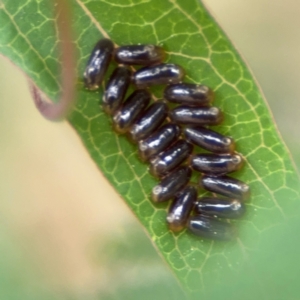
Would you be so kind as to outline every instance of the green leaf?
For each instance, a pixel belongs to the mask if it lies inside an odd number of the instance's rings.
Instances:
[[[78,133],[94,161],[131,208],[172,270],[186,292],[212,299],[229,299],[235,297],[239,299],[288,299],[297,298],[299,291],[296,279],[299,274],[297,264],[299,240],[297,230],[300,226],[299,209],[299,180],[287,150],[277,132],[267,106],[250,72],[228,39],[203,6],[196,0],[111,1],[91,0],[73,0],[75,43],[78,54],[77,70],[80,81],[78,88],[78,102],[69,120]],[[111,121],[98,106],[103,91],[94,93],[84,90],[81,79],[85,64],[93,45],[101,36],[108,36],[117,44],[154,43],[162,45],[168,53],[168,61],[182,65],[186,70],[186,81],[209,85],[216,93],[215,105],[222,109],[226,117],[224,123],[216,128],[219,132],[233,136],[237,144],[237,149],[246,159],[246,167],[235,176],[251,185],[252,194],[246,217],[236,222],[239,232],[238,241],[222,243],[199,239],[185,232],[174,234],[168,231],[165,220],[166,214],[166,205],[155,206],[151,203],[149,195],[156,182],[148,173],[148,166],[139,161],[136,149],[125,137],[116,135],[111,128]],[[0,5],[0,52],[23,70],[45,94],[54,100],[58,98],[60,90],[57,39],[52,7],[46,1],[12,0],[1,0]],[[161,89],[153,89],[154,94],[159,97]]]

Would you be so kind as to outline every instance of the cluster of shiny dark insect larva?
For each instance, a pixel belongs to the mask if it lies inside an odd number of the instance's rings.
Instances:
[[[127,134],[132,141],[138,144],[140,159],[150,163],[150,171],[152,175],[161,179],[160,183],[152,189],[152,200],[156,203],[172,200],[167,217],[167,222],[171,230],[177,232],[186,227],[193,233],[200,236],[216,239],[227,240],[235,237],[235,229],[229,222],[220,221],[219,218],[231,219],[240,217],[246,211],[243,202],[249,195],[249,187],[244,183],[225,174],[239,170],[243,164],[243,158],[235,152],[235,145],[233,139],[222,135],[203,126],[220,124],[223,119],[223,113],[216,107],[211,106],[214,95],[211,89],[206,86],[182,82],[184,71],[179,65],[162,63],[165,55],[163,48],[153,45],[132,45],[115,48],[111,40],[102,39],[95,46],[88,61],[84,76],[85,84],[88,89],[93,90],[97,89],[101,83],[112,59],[116,61],[119,65],[113,72],[106,86],[102,102],[104,111],[113,117],[113,126],[118,133]],[[209,191],[226,197],[207,197],[197,198],[197,191],[196,184],[190,183],[192,170],[202,173],[199,182],[200,186]],[[163,99],[150,104],[151,96],[148,86],[166,84]],[[212,153],[192,154],[194,144]],[[127,90],[131,82],[137,88],[124,102]],[[133,73],[129,66],[140,65],[144,66]],[[167,102],[175,103],[179,105],[170,109]]]

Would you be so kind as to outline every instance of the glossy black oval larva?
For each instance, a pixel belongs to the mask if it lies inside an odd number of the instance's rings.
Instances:
[[[161,64],[152,66],[145,67],[140,69],[134,74],[133,79],[134,84],[139,88],[143,88],[154,85],[158,85],[176,83],[180,82],[184,76],[184,72],[183,68],[177,65],[173,64]]]
[[[192,173],[190,168],[188,167],[179,167],[172,172],[170,173],[161,180],[161,182],[152,189],[152,198],[153,202],[159,203],[162,202],[169,200],[175,196],[175,194],[185,187],[189,181]]]
[[[201,154],[197,154],[192,157],[191,161],[191,165],[193,169],[199,172],[216,175],[220,175],[233,172],[241,169],[243,165],[244,161],[240,155],[236,154],[221,154],[203,153]]]
[[[179,127],[175,124],[169,123],[171,124],[166,124],[155,131],[151,136],[146,139],[139,142],[139,155],[141,159],[145,161],[150,159],[157,155],[161,152],[165,150],[172,144],[177,140],[181,132]]]
[[[114,127],[118,133],[123,133],[127,132],[148,105],[151,99],[150,93],[146,90],[136,90],[131,94],[121,107],[115,114],[113,117]]]
[[[204,175],[200,180],[200,186],[207,190],[230,198],[237,199],[243,201],[249,198],[250,194],[250,190],[249,186],[245,183],[237,179],[227,176],[217,176],[219,177],[214,176]]]
[[[189,218],[187,226],[190,231],[195,235],[212,239],[221,240],[225,241],[234,239],[236,236],[236,228],[231,225],[231,224],[217,220],[214,218],[204,215],[196,215]]]
[[[179,140],[165,151],[161,153],[156,157],[150,161],[150,173],[154,176],[161,177],[167,174],[178,166],[189,157],[194,147],[189,143],[183,140]]]
[[[107,70],[109,64],[112,58],[112,54],[114,49],[114,45],[111,40],[107,39],[101,39],[94,47],[92,51],[85,69],[84,76],[84,82],[86,87],[91,90],[95,90],[98,89],[102,81]]]
[[[130,135],[132,139],[132,140],[136,141],[147,138],[150,134],[154,132],[165,120],[167,116],[168,112],[168,107],[165,102],[161,101],[156,101],[158,102],[153,103],[142,115],[132,127],[130,131]]]
[[[149,44],[144,45],[131,45],[121,46],[116,49],[114,57],[116,62],[121,64],[136,65],[149,65],[162,62],[165,56],[165,52],[163,48],[155,45]]]
[[[214,94],[212,90],[208,87],[204,85],[193,84],[189,83],[180,83],[178,84],[170,85],[165,88],[164,93],[164,98],[170,102],[182,104],[192,106],[204,106],[208,105],[213,102]]]
[[[188,141],[202,148],[215,153],[232,153],[235,149],[235,145],[234,140],[230,137],[222,135],[216,132],[206,128],[198,126],[199,127],[187,127],[183,130],[184,134]]]
[[[176,195],[169,209],[167,217],[167,222],[170,230],[174,231],[175,232],[181,231],[185,226],[188,218],[193,208],[195,202],[197,198],[197,191],[195,187],[191,186],[187,186],[181,191]]]
[[[245,210],[245,205],[239,201],[235,199],[221,198],[207,197],[203,197],[198,199],[198,201],[195,206],[195,212],[199,214],[203,214],[210,215],[222,218],[234,219],[239,218],[245,213],[246,209]]]
[[[106,86],[104,94],[102,103],[104,111],[109,114],[113,114],[121,105],[123,101],[131,80],[131,71],[126,67],[119,67],[114,70]]]
[[[172,121],[178,124],[189,125],[216,125],[220,124],[223,120],[223,115],[220,109],[216,107],[195,107],[183,106],[179,106],[170,111],[170,117]]]

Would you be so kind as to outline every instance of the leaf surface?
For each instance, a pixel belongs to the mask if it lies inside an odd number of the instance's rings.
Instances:
[[[78,133],[94,161],[127,203],[145,228],[157,248],[171,268],[185,291],[217,298],[221,295],[225,300],[237,295],[244,299],[284,299],[293,298],[297,293],[298,286],[293,278],[299,273],[294,263],[299,243],[294,237],[300,225],[299,214],[299,179],[286,149],[277,132],[267,106],[250,72],[226,36],[201,4],[194,0],[176,0],[130,1],[72,0],[71,4],[74,16],[75,43],[78,55],[78,99],[77,104],[69,119],[72,125]],[[209,85],[216,93],[215,105],[221,108],[225,115],[225,122],[216,128],[220,132],[235,137],[238,151],[246,158],[246,167],[235,176],[251,185],[252,196],[246,217],[236,222],[239,230],[239,237],[237,241],[222,243],[199,239],[185,232],[174,234],[168,231],[165,220],[167,205],[154,206],[150,200],[151,189],[157,182],[149,174],[147,165],[139,161],[135,145],[130,144],[125,137],[116,135],[111,126],[111,120],[104,114],[99,105],[103,89],[96,93],[87,91],[83,88],[81,79],[86,61],[95,42],[102,37],[109,37],[117,44],[153,43],[162,45],[167,51],[167,61],[179,64],[185,68],[187,81]],[[0,52],[22,69],[35,83],[46,94],[55,102],[60,92],[58,43],[53,11],[49,1],[3,0],[0,4]],[[283,294],[281,286],[288,283],[292,287]],[[161,89],[152,89],[156,96],[160,97]]]

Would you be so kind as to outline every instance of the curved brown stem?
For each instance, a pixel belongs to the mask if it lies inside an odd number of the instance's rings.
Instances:
[[[74,104],[75,98],[75,83],[76,77],[75,64],[76,66],[74,51],[74,46],[72,42],[71,12],[68,0],[53,0],[53,4],[55,9],[56,24],[58,29],[59,49],[61,53],[61,86],[62,92],[58,103],[51,102],[39,89],[31,80],[30,87],[33,99],[36,106],[40,113],[47,119],[54,121],[63,119],[68,113]]]

